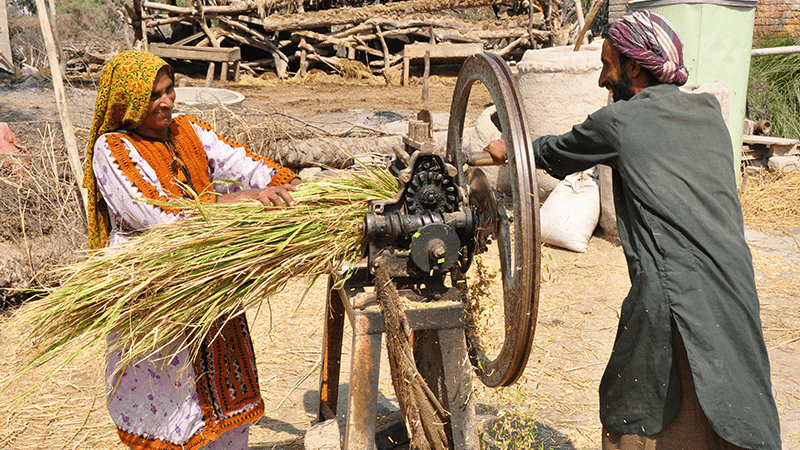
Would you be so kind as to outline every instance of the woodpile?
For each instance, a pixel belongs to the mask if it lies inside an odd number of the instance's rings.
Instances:
[[[132,32],[130,38],[132,47],[146,49],[154,42],[164,43],[181,48],[202,48],[221,49],[241,46],[241,63],[239,69],[256,77],[270,71],[283,78],[293,75],[302,76],[314,67],[339,70],[341,59],[360,61],[374,74],[386,74],[402,67],[404,46],[416,43],[437,44],[482,43],[484,50],[507,55],[527,49],[551,45],[553,36],[561,30],[560,14],[554,13],[552,0],[534,3],[532,15],[527,0],[506,5],[499,0],[409,0],[378,4],[334,4],[329,1],[277,0],[198,0],[187,6],[176,6],[174,0],[168,0],[164,3],[144,0],[130,0],[125,5],[125,16]]]

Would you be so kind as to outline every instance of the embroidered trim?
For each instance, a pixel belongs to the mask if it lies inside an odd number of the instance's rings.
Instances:
[[[197,358],[192,362],[196,375],[195,384],[205,425],[185,443],[177,444],[147,436],[141,436],[127,432],[118,427],[118,433],[123,443],[137,450],[188,450],[197,449],[220,437],[224,433],[232,429],[257,420],[264,412],[264,404],[259,391],[254,351],[246,319],[242,314],[234,317],[217,321],[209,331],[201,347]]]
[[[249,411],[225,420],[219,423],[217,429],[211,431],[202,429],[184,444],[177,444],[149,437],[141,436],[126,432],[117,427],[118,435],[122,443],[135,450],[196,450],[219,438],[223,433],[235,428],[255,421],[264,414],[265,408],[263,401],[255,405],[253,409]]]

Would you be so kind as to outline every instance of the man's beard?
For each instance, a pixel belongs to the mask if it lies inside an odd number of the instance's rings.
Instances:
[[[613,82],[608,83],[612,92],[612,98],[614,102],[618,101],[623,100],[627,101],[635,95],[632,89],[632,80],[628,77],[626,73],[623,73],[619,81]]]

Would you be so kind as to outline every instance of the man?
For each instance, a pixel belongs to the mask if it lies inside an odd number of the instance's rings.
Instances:
[[[683,65],[681,41],[666,19],[646,10],[624,15],[612,25],[602,49],[603,67],[598,84],[612,92],[614,103],[594,113],[563,136],[542,136],[533,143],[537,165],[558,178],[601,164],[612,166],[617,222],[633,285],[622,306],[614,348],[600,385],[600,416],[603,427],[603,449],[777,449],[781,448],[778,415],[771,388],[768,356],[763,338],[751,256],[744,238],[743,220],[737,193],[731,141],[716,99],[709,94],[685,94],[678,89],[689,77]],[[496,161],[504,159],[502,140],[488,147]]]

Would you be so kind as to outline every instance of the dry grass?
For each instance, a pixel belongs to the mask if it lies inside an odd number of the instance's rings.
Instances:
[[[363,63],[359,61],[340,58],[335,68],[345,80],[363,80],[371,84],[385,84],[384,78],[373,75],[370,69]]]
[[[748,227],[762,230],[795,227],[800,226],[800,175],[800,171],[770,172],[762,171],[747,176],[743,191],[740,195],[745,222]]]
[[[25,148],[24,153],[10,161],[10,166],[4,165],[0,169],[0,238],[11,241],[24,241],[27,236],[45,236],[55,233],[62,234],[77,248],[84,235],[80,216],[75,213],[81,209],[74,175],[70,169],[64,148],[60,141],[62,137],[60,131],[56,132],[51,124],[43,123],[43,129],[35,128],[33,124],[21,124],[17,128],[17,134],[30,136],[38,134],[39,144]]]
[[[28,145],[23,154],[10,160],[6,158],[6,164],[0,164],[0,308],[17,303],[29,295],[24,290],[30,287],[51,285],[57,281],[53,274],[56,268],[81,258],[80,252],[85,246],[85,224],[74,175],[70,169],[60,132],[54,130],[54,124],[43,122],[14,124],[14,132],[20,142]]]
[[[182,106],[182,112],[192,115],[206,122],[213,127],[216,132],[231,141],[247,145],[250,150],[259,155],[266,156],[280,163],[283,158],[277,151],[278,143],[286,141],[298,141],[327,135],[327,132],[297,119],[279,112],[247,108],[236,108],[236,110],[223,106],[207,109],[200,109]]]
[[[754,268],[761,274],[756,279],[757,287],[761,301],[762,325],[767,346],[769,350],[783,348],[800,340],[800,312],[795,308],[787,308],[786,304],[794,299],[800,298],[800,266],[787,263],[783,258],[774,255],[760,250],[753,250],[753,257]]]

